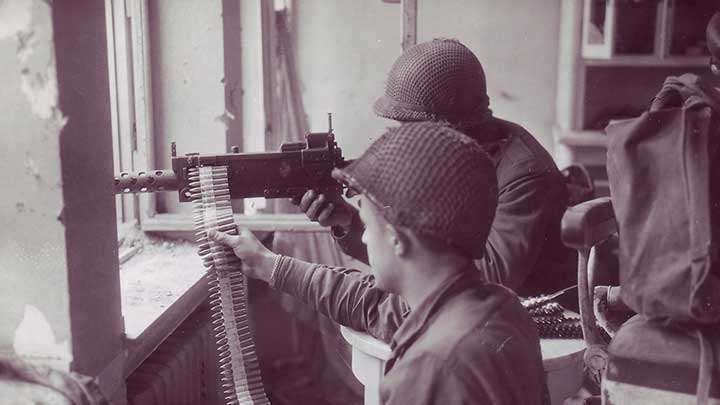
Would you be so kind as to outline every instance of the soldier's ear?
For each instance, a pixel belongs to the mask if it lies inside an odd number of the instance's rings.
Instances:
[[[386,233],[388,237],[388,241],[391,245],[396,256],[398,257],[402,257],[406,255],[408,251],[409,245],[408,246],[409,240],[406,234],[397,228],[390,224],[386,224]]]

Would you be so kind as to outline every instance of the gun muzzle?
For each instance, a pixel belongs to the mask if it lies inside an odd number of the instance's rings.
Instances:
[[[171,170],[154,170],[150,171],[124,172],[114,178],[114,186],[115,194],[137,193],[178,190],[179,182],[175,172]]]

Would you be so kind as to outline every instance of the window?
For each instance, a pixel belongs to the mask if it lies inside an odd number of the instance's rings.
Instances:
[[[116,173],[140,170],[140,167],[149,167],[152,162],[152,119],[149,77],[147,66],[148,49],[144,40],[147,36],[147,2],[135,0],[106,0],[105,5],[107,34],[112,127],[113,135],[114,166]],[[117,195],[116,202],[121,263],[140,249],[132,235],[143,215],[151,217],[154,212],[154,195]]]
[[[307,130],[298,88],[292,81],[292,57],[285,23],[290,1],[260,2],[221,2],[210,6],[204,1],[196,0],[184,3],[182,7],[171,1],[123,0],[107,0],[109,58],[116,171],[135,171],[170,167],[170,142],[176,142],[178,154],[197,152],[205,154],[224,153],[237,144],[241,151],[252,152],[277,149],[282,141],[290,139],[300,140]],[[138,225],[144,231],[158,232],[189,231],[192,227],[190,204],[180,204],[175,193],[118,195],[118,212],[120,239]],[[235,202],[235,212],[273,211],[275,204],[262,200]]]
[[[277,149],[281,141],[300,138],[306,132],[298,89],[291,86],[290,52],[275,53],[287,36],[277,30],[278,17],[285,18],[286,3],[226,1],[211,4],[203,0],[188,0],[179,7],[173,0],[105,0],[115,172],[170,168],[170,142],[176,142],[178,155],[193,152],[205,154],[224,153],[235,145],[248,152]],[[141,335],[165,313],[186,313],[204,297],[205,285],[200,280],[204,271],[192,245],[167,238],[193,239],[192,204],[180,204],[176,192],[117,195],[118,238],[122,265],[120,276],[126,332],[131,340],[138,340],[137,347],[153,347],[153,342],[143,342]],[[299,214],[242,215],[264,205],[266,200],[238,202],[235,208],[236,220],[255,230],[324,230]],[[151,288],[167,287],[157,308],[145,305]],[[182,274],[190,279],[180,283],[177,269],[184,267]],[[267,204],[266,211],[272,211],[275,204]],[[142,362],[143,353],[132,355]],[[184,310],[167,310],[182,305]]]

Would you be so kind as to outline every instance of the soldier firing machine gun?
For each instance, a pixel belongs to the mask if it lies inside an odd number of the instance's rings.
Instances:
[[[237,235],[230,199],[258,197],[273,198],[300,197],[310,188],[323,193],[342,193],[343,186],[330,176],[333,169],[344,167],[347,163],[336,143],[332,128],[332,116],[328,115],[329,130],[325,133],[308,133],[305,142],[283,143],[279,152],[257,153],[241,153],[234,147],[231,153],[212,155],[193,153],[178,157],[174,142],[171,146],[172,170],[152,170],[121,174],[114,179],[116,194],[172,191],[177,191],[181,202],[194,202],[193,212],[199,253],[206,268],[210,294],[211,314],[216,340],[224,398],[227,404],[265,404],[270,403],[263,389],[259,366],[249,325],[245,277],[237,270],[241,263],[231,250],[208,239],[207,231],[213,229]]]

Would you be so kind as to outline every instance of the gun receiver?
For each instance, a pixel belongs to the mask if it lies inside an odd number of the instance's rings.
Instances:
[[[285,198],[302,196],[307,190],[313,189],[323,193],[342,193],[342,185],[331,176],[332,169],[346,166],[341,150],[337,145],[331,127],[327,133],[310,133],[306,135],[306,142],[283,143],[279,152],[257,153],[230,153],[215,155],[203,155],[196,153],[190,153],[183,156],[176,156],[174,142],[172,146],[172,170],[152,170],[121,174],[115,177],[115,194],[167,191],[178,190],[180,202],[190,201],[191,187],[188,177],[188,169],[204,166],[227,166],[230,195],[232,199],[257,197],[272,198]]]

